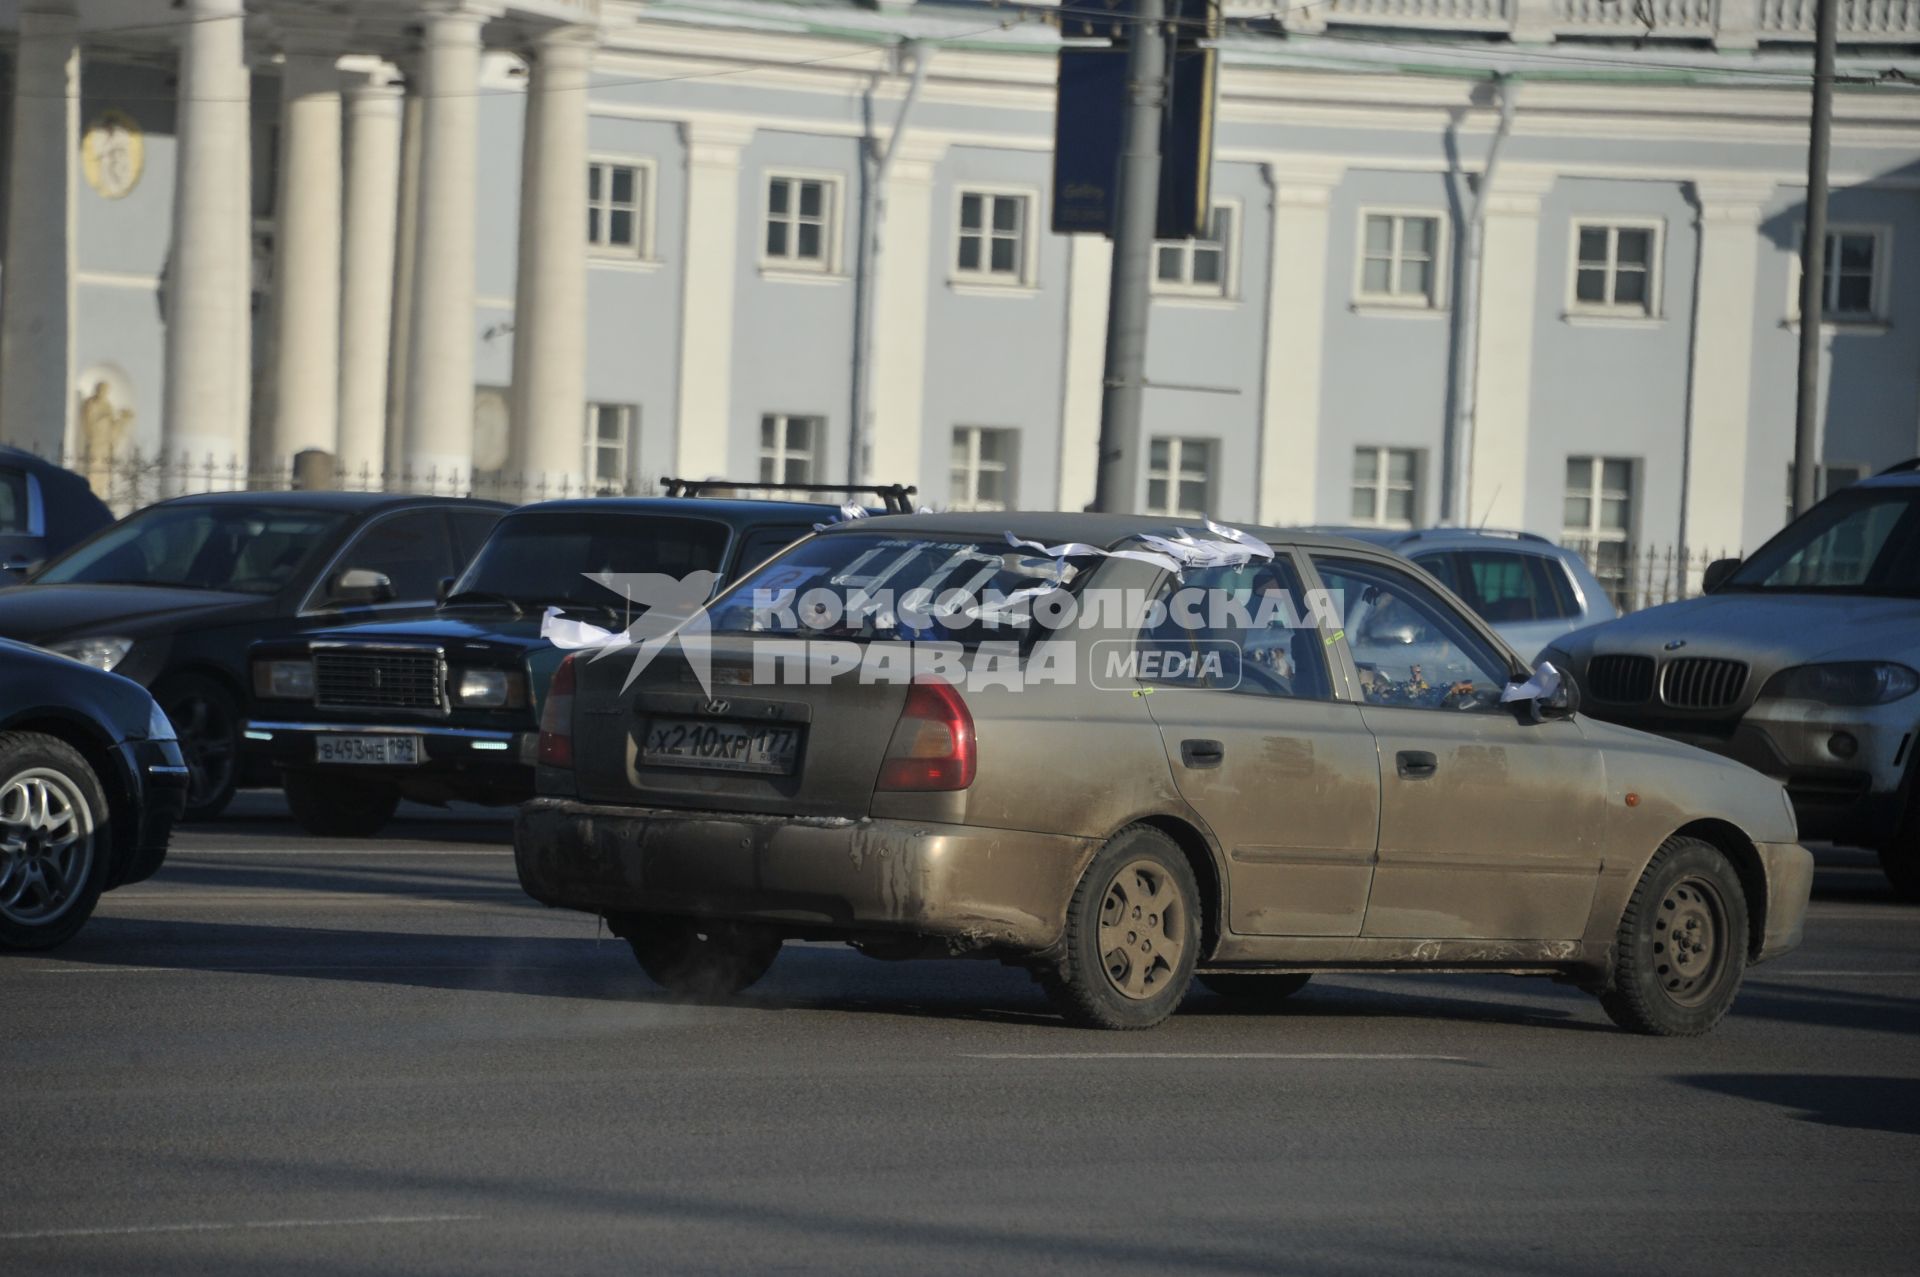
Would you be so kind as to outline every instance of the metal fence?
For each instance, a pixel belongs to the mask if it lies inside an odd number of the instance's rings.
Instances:
[[[1566,540],[1563,545],[1581,556],[1621,613],[1629,612],[1699,595],[1705,570],[1713,561],[1740,556],[1738,548],[1702,549],[1692,547],[1641,545],[1626,541]]]

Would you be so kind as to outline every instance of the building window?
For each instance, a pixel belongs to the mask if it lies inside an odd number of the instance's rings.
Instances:
[[[1407,306],[1431,307],[1438,306],[1442,259],[1441,220],[1435,215],[1386,212],[1363,213],[1363,245],[1358,292],[1362,301]]]
[[[824,178],[773,176],[768,185],[765,260],[769,264],[790,268],[824,271],[832,269],[835,243],[836,183]]]
[[[1816,467],[1816,502],[1867,477],[1870,473],[1870,466],[1851,463],[1824,463]],[[1789,523],[1793,517],[1793,466],[1789,464],[1786,470],[1786,494],[1785,517]]]
[[[956,265],[956,274],[970,279],[1002,284],[1022,284],[1030,281],[1028,237],[1030,196],[1020,194],[1000,194],[969,191],[961,193]]]
[[[952,438],[949,507],[955,510],[1005,510],[1013,507],[1017,432],[1012,429],[962,426],[954,429]]]
[[[761,419],[759,479],[762,483],[809,484],[815,482],[821,438],[824,432],[824,417],[783,414],[764,414]]]
[[[1585,557],[1598,579],[1618,604],[1625,604],[1629,584],[1633,508],[1634,464],[1629,458],[1574,457],[1567,459],[1562,542]]]
[[[643,256],[645,245],[645,208],[648,182],[645,170],[635,164],[595,161],[588,166],[588,239],[590,248],[600,252],[625,256]]]
[[[1579,310],[1614,312],[1648,317],[1658,313],[1659,226],[1650,224],[1581,224],[1575,227],[1577,249],[1572,307]]]
[[[1872,230],[1840,229],[1827,233],[1823,274],[1823,309],[1828,318],[1843,321],[1871,320],[1881,316],[1879,270],[1883,257],[1880,233]]]
[[[1418,450],[1364,446],[1355,448],[1350,513],[1356,524],[1410,529],[1417,522],[1419,465]]]
[[[631,461],[634,439],[635,406],[625,404],[589,403],[586,410],[586,472],[590,490],[600,494],[623,493],[628,489],[632,472]]]
[[[1214,442],[1210,440],[1156,437],[1150,441],[1146,514],[1192,518],[1204,517],[1211,505],[1211,483]]]
[[[1233,239],[1235,226],[1234,209],[1226,205],[1216,205],[1211,212],[1204,236],[1178,241],[1162,241],[1157,245],[1155,287],[1157,291],[1208,296],[1227,296],[1232,294]]]

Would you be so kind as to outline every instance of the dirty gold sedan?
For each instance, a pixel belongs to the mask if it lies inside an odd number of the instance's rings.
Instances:
[[[1726,1014],[1747,967],[1799,943],[1812,872],[1780,785],[1745,767],[1672,742],[1582,717],[1550,668],[1530,671],[1456,599],[1405,560],[1338,538],[1122,516],[952,513],[853,520],[824,529],[766,563],[673,633],[573,654],[557,674],[544,710],[537,797],[518,816],[515,855],[522,885],[540,902],[602,915],[656,981],[673,991],[715,997],[746,988],[767,971],[785,938],[839,939],[876,958],[985,956],[1029,968],[1071,1022],[1105,1028],[1149,1028],[1173,1013],[1195,976],[1218,993],[1255,1002],[1289,997],[1320,971],[1442,970],[1546,975],[1591,990],[1617,1024],[1654,1035],[1700,1034]]]

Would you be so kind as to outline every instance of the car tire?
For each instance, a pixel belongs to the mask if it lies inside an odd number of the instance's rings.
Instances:
[[[1311,979],[1311,973],[1284,973],[1266,974],[1236,973],[1204,974],[1198,977],[1203,985],[1218,995],[1252,1005],[1275,1004],[1290,998],[1304,988]]]
[[[400,800],[398,792],[392,786],[378,783],[351,783],[345,780],[308,772],[288,772],[284,777],[284,790],[289,809],[295,820],[310,833],[326,837],[368,838],[376,834],[392,819]]]
[[[1624,911],[1616,939],[1611,984],[1599,997],[1603,1008],[1616,1025],[1636,1032],[1659,1036],[1697,1036],[1710,1030],[1726,1014],[1738,993],[1749,950],[1749,916],[1742,884],[1733,866],[1719,849],[1699,839],[1675,836],[1662,845],[1645,870]]]
[[[186,674],[162,680],[154,690],[154,697],[173,724],[190,775],[183,822],[209,821],[220,815],[230,803],[237,787],[240,763],[242,716],[239,700],[222,684],[204,675]]]
[[[110,811],[101,781],[83,756],[66,742],[37,732],[0,733],[0,949],[43,950],[64,943],[79,931],[94,910],[113,869]]]
[[[701,1000],[718,1000],[737,994],[757,983],[772,966],[782,948],[782,936],[757,924],[666,915],[627,915],[608,919],[614,933],[627,940],[642,970],[661,988],[677,996]]]
[[[1170,1016],[1187,993],[1202,941],[1201,900],[1192,870],[1178,846],[1164,832],[1139,824],[1122,831],[1103,848],[1084,873],[1069,904],[1061,956],[1037,974],[1052,1003],[1068,1022],[1081,1027],[1117,1030],[1154,1028]]]

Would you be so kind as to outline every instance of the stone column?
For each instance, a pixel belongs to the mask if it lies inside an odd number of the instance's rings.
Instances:
[[[412,312],[408,342],[405,484],[415,490],[465,493],[470,477],[474,406],[477,131],[481,13],[452,7],[426,12],[418,78],[422,101],[419,193],[412,268]]]
[[[513,357],[513,379],[507,478],[524,493],[574,491],[584,484],[587,268],[588,86],[596,32],[592,27],[565,27],[545,32],[535,40],[527,95]]]
[[[399,88],[381,74],[353,85],[346,96],[347,162],[340,329],[339,422],[337,472],[343,487],[377,490],[385,467],[388,380],[398,209],[402,119]]]
[[[62,6],[34,6],[19,13],[20,34],[15,59],[4,272],[0,296],[0,440],[60,462],[68,446],[75,399],[70,349],[74,302],[73,258],[74,162],[78,152],[78,52],[75,17]]]
[[[393,273],[390,282],[391,335],[388,368],[385,476],[389,486],[396,484],[406,464],[406,390],[410,365],[410,337],[412,322],[413,261],[417,235],[422,116],[422,102],[417,90],[418,74],[417,58],[408,57],[399,63],[406,86],[402,108],[402,135]]]
[[[1745,547],[1744,525],[1751,389],[1757,273],[1762,242],[1759,225],[1774,184],[1745,174],[1698,179],[1692,184],[1699,209],[1697,285],[1692,307],[1694,349],[1688,397],[1688,468],[1682,545],[1693,554],[1737,554]],[[1778,488],[1764,493],[1772,499],[1765,524],[1770,527],[1780,518]]]
[[[1540,200],[1554,181],[1551,173],[1503,165],[1486,195],[1487,216],[1482,258],[1475,371],[1477,386],[1467,498],[1460,511],[1464,522],[1500,528],[1527,527],[1533,334],[1540,319],[1537,293]],[[1560,519],[1561,497],[1556,476],[1554,488],[1539,495],[1538,507],[1551,511],[1547,519]]]
[[[332,454],[337,451],[341,292],[342,180],[341,89],[336,50],[301,38],[285,49],[273,299],[275,399],[270,458],[255,459],[282,469],[301,451],[315,449]]]
[[[676,469],[683,478],[742,477],[751,481],[756,475],[728,476],[731,423],[729,418],[735,263],[740,250],[738,232],[740,152],[752,136],[752,129],[689,121],[682,126],[687,148],[687,196],[676,449]]]
[[[946,146],[906,137],[895,144],[901,148],[889,165],[877,253],[874,260],[874,323],[869,380],[871,390],[865,473],[872,482],[918,484],[924,492],[948,463],[944,439],[937,444],[931,470],[922,468],[927,426],[924,411],[928,292],[931,273],[934,172]]]
[[[246,408],[251,369],[234,357],[248,347],[251,247],[246,186],[250,140],[250,73],[245,56],[243,0],[187,0],[181,24],[172,252],[168,264],[163,432],[170,463],[225,475],[232,464],[245,474],[248,427]],[[206,486],[185,473],[168,480],[173,491]]]
[[[1270,524],[1312,523],[1318,518],[1321,383],[1327,310],[1330,197],[1345,169],[1339,160],[1303,156],[1277,159],[1265,165],[1272,196],[1272,208],[1263,393],[1257,521]]]

